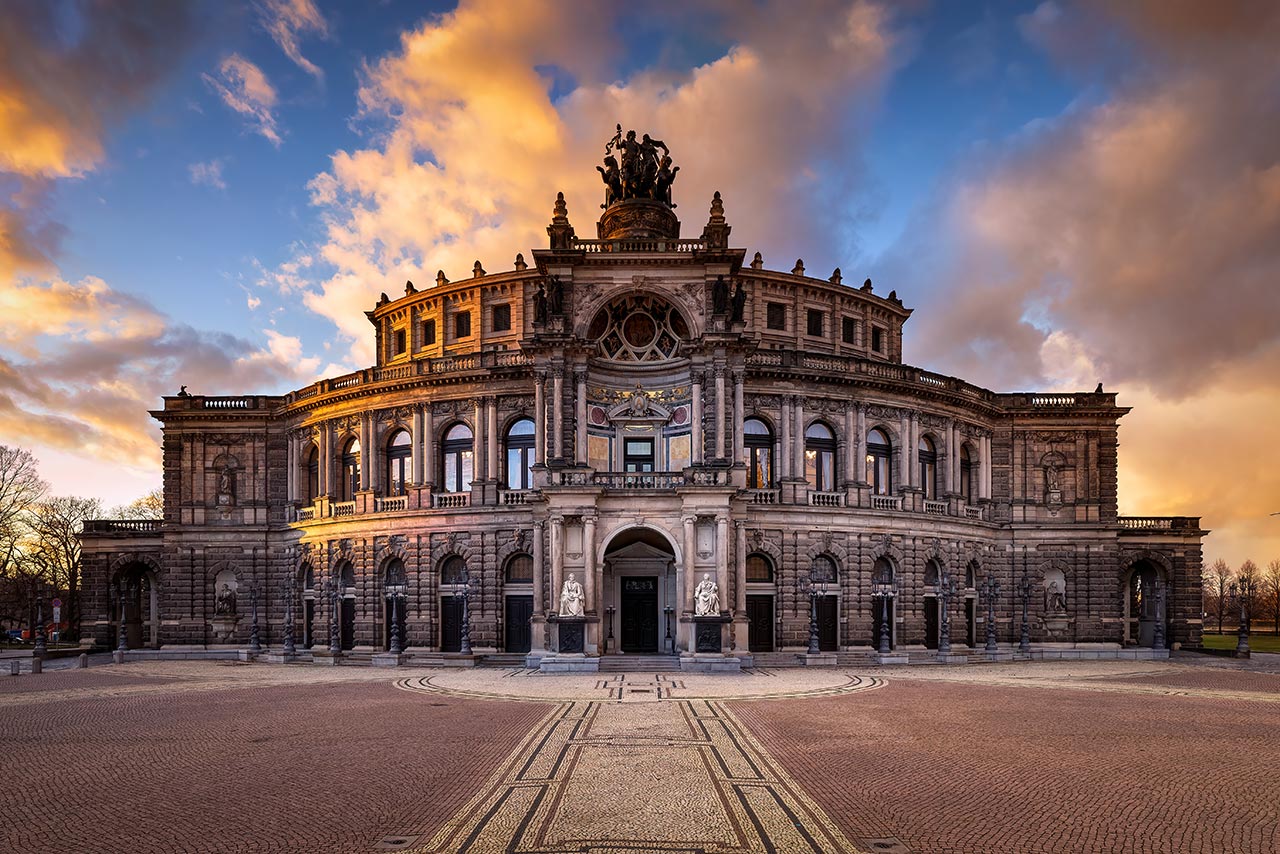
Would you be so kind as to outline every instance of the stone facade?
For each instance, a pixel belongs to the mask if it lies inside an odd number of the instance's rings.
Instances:
[[[960,650],[984,645],[990,576],[998,644],[1018,643],[1025,593],[1032,643],[1040,649],[1152,645],[1159,613],[1169,644],[1200,645],[1201,531],[1198,518],[1130,518],[1117,516],[1117,423],[1126,412],[1112,393],[997,393],[901,363],[903,327],[911,313],[894,294],[807,276],[799,260],[791,272],[771,271],[733,247],[718,193],[702,237],[682,240],[674,216],[653,215],[660,202],[616,201],[604,213],[596,240],[577,238],[561,198],[548,229],[550,246],[496,274],[476,266],[473,277],[380,299],[368,315],[377,344],[377,365],[280,396],[166,396],[162,410],[165,508],[163,523],[92,522],[84,533],[84,633],[101,646],[117,646],[122,601],[127,646],[202,649],[248,644],[256,593],[260,642],[278,648],[290,599],[296,643],[321,655],[329,648],[331,624],[340,648],[369,654],[389,647],[391,613],[400,613],[406,654],[426,655],[460,647],[463,586],[471,647],[477,653],[554,651],[565,625],[554,618],[564,580],[572,572],[585,592],[584,654],[693,652],[693,586],[707,574],[718,584],[724,654],[805,649],[814,622],[823,650],[867,650],[876,645],[887,601],[893,649],[938,646],[940,592],[949,579],[950,642]]]

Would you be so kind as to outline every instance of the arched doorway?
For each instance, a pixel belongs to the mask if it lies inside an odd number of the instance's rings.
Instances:
[[[746,600],[748,624],[748,649],[753,652],[774,652],[775,642],[774,624],[775,620],[775,587],[776,579],[773,562],[766,553],[754,552],[746,558]]]
[[[112,648],[119,644],[121,620],[124,624],[127,649],[159,648],[159,603],[155,572],[146,563],[134,562],[121,567],[111,585]]]
[[[631,528],[614,535],[604,552],[604,584],[603,601],[605,605],[604,648],[608,653],[641,654],[671,653],[675,651],[677,626],[674,621],[678,602],[676,563],[674,549],[665,536],[650,528]]]
[[[344,561],[339,570],[338,577],[338,593],[340,625],[340,646],[343,651],[349,651],[355,648],[355,614],[356,598],[354,569],[350,561]]]
[[[1151,560],[1144,559],[1132,563],[1126,571],[1124,591],[1124,644],[1145,647],[1154,646],[1157,621],[1164,621],[1166,643],[1168,643],[1168,602],[1170,598],[1163,568]]]

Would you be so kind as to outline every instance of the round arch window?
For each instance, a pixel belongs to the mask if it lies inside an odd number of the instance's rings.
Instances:
[[[623,362],[660,362],[675,358],[681,341],[690,337],[688,325],[680,313],[663,300],[646,294],[620,298],[599,311],[588,329],[588,338],[596,341],[598,355],[609,360]]]

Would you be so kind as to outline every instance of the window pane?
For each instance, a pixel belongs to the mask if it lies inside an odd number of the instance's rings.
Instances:
[[[473,453],[470,451],[465,451],[460,454],[461,460],[461,479],[458,491],[465,491],[470,490],[473,477]]]

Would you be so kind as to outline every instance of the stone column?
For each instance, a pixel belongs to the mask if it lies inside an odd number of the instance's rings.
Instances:
[[[596,518],[595,514],[583,515],[583,527],[584,589],[586,600],[586,609],[601,613],[602,609],[597,599],[600,588],[599,581],[597,577],[597,565],[595,547]]]
[[[982,481],[981,485],[982,489],[981,497],[987,499],[991,499],[992,495],[992,469],[991,446],[991,438],[984,436],[981,441],[981,463]]]
[[[291,502],[299,499],[299,492],[297,484],[299,463],[298,458],[298,439],[292,435],[287,435],[287,500]]]
[[[733,438],[732,457],[734,462],[738,463],[744,461],[744,430],[743,423],[745,419],[744,392],[744,372],[739,369],[733,371]]]
[[[714,371],[716,401],[715,416],[715,430],[714,434],[716,459],[723,459],[725,455],[725,448],[724,433],[726,409],[726,399],[725,370],[722,366],[717,366]]]
[[[795,423],[794,432],[794,460],[793,467],[794,477],[798,480],[803,480],[806,474],[805,469],[805,421],[803,399],[797,395],[793,402]]]
[[[913,482],[910,470],[910,451],[911,447],[910,440],[910,423],[909,416],[906,410],[902,410],[900,414],[899,463],[899,477],[898,481],[900,489],[907,487]]]
[[[779,468],[778,477],[781,481],[791,478],[791,464],[793,453],[791,438],[791,429],[792,423],[790,398],[785,396],[782,399],[780,421],[780,438],[776,460]]]
[[[735,599],[735,610],[737,614],[742,615],[746,613],[746,566],[747,552],[745,520],[735,520],[735,585],[734,589]]]
[[[372,440],[372,414],[367,412],[361,415],[360,436],[361,453],[360,458],[360,482],[362,491],[374,488],[371,476],[371,462],[375,457],[375,451]]]
[[[575,430],[574,437],[575,460],[578,465],[587,465],[587,427],[586,374],[585,368],[575,370],[576,397],[575,402]]]
[[[487,478],[486,427],[486,416],[484,400],[477,397],[474,405],[473,422],[473,456],[474,464],[473,477],[474,481],[482,481]]]
[[[704,453],[702,384],[699,371],[696,367],[691,376],[692,416],[691,432],[692,452],[692,464],[697,465],[703,463]]]
[[[535,432],[535,464],[545,465],[546,459],[546,422],[544,391],[545,376],[540,373],[535,378],[534,386],[535,392],[534,412]]]
[[[551,520],[550,542],[551,564],[551,585],[550,594],[551,602],[548,611],[552,613],[558,613],[560,592],[563,585],[563,517],[559,515],[552,515]]]
[[[845,471],[845,483],[852,483],[860,480],[858,462],[859,443],[857,437],[855,405],[849,402],[845,410],[845,446],[846,450]]]
[[[501,470],[498,460],[499,446],[497,407],[496,398],[489,396],[486,400],[487,412],[487,422],[486,426],[487,438],[487,476],[491,479],[499,478]]]
[[[533,614],[540,616],[545,612],[544,589],[544,534],[545,522],[541,520],[534,520],[533,525]]]
[[[693,613],[693,598],[696,551],[696,533],[695,529],[696,515],[685,515],[682,519],[684,544],[682,594],[681,612]]]
[[[722,605],[728,610],[729,597],[728,570],[729,547],[728,536],[728,516],[721,515],[716,518],[716,541],[715,545],[717,556],[717,584]]]
[[[920,441],[919,413],[913,411],[910,415],[910,444],[909,448],[911,460],[909,466],[911,477],[911,485],[918,489],[923,487],[920,477],[920,467],[918,463],[918,448]]]
[[[553,458],[561,459],[563,455],[563,369],[555,368],[552,372],[553,413],[552,417],[553,429]]]
[[[420,485],[424,483],[424,445],[425,439],[422,406],[414,406],[412,417],[412,434],[411,438],[412,460],[412,477],[414,485]]]
[[[321,426],[321,446],[320,491],[322,495],[330,495],[332,491],[333,447],[333,432],[332,425],[328,422],[324,422]]]
[[[956,433],[954,421],[949,421],[946,430],[946,464],[944,472],[944,489],[947,494],[953,493],[955,488],[955,481],[954,476],[955,462],[958,458],[958,448],[956,444]]]
[[[435,475],[435,428],[431,404],[427,403],[423,408],[422,446],[423,450],[422,458],[423,484],[433,484]]]

